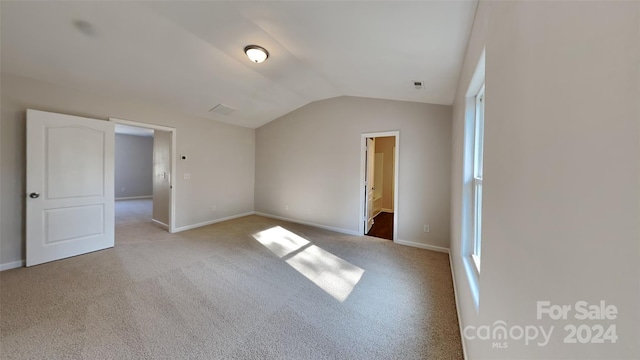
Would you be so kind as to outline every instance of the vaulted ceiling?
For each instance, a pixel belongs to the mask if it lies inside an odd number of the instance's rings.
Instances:
[[[192,115],[252,128],[256,128],[312,101],[344,95],[412,101],[451,105],[478,0],[464,1],[327,1],[249,2],[245,1],[91,2],[12,2],[1,1],[1,68],[3,72],[90,91],[118,94],[154,104],[161,104]],[[243,52],[244,46],[257,43],[269,50],[270,58],[262,64],[251,63]],[[228,116],[208,111],[219,103],[238,109]],[[423,89],[415,89],[412,81],[423,81]]]

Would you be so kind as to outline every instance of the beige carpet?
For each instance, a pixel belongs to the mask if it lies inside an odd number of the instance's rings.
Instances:
[[[149,201],[134,201],[119,205],[115,248],[33,267],[0,272],[0,358],[5,359],[462,359],[462,353],[448,258],[446,254],[397,245],[382,239],[349,236],[257,216],[251,216],[171,235],[152,224],[148,217]]]

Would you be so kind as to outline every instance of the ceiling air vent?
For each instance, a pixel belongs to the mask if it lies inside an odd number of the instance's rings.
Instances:
[[[423,83],[422,81],[412,81],[412,83],[414,87],[416,90],[420,90],[424,88]]]
[[[223,104],[219,104],[208,111],[211,112],[218,114],[225,115],[225,116],[229,115],[235,111],[238,110],[230,106]]]

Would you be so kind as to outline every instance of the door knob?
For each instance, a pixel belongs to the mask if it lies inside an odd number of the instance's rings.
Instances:
[[[32,198],[35,199],[39,197],[40,195],[39,193],[35,192],[34,192],[29,195],[31,199]]]

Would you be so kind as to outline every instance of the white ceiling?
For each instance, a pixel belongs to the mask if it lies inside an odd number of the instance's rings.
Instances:
[[[451,105],[478,0],[463,1],[295,1],[283,2],[211,1],[193,2],[179,1],[157,2],[1,2],[1,68],[4,72],[91,91],[111,93],[173,108],[184,113],[252,128],[256,128],[312,101],[344,95],[412,101]],[[270,58],[260,65],[249,62],[242,49],[249,44],[261,45],[270,51]],[[220,102],[239,110],[227,116],[208,112]],[[424,90],[415,90],[413,80],[424,81]]]

